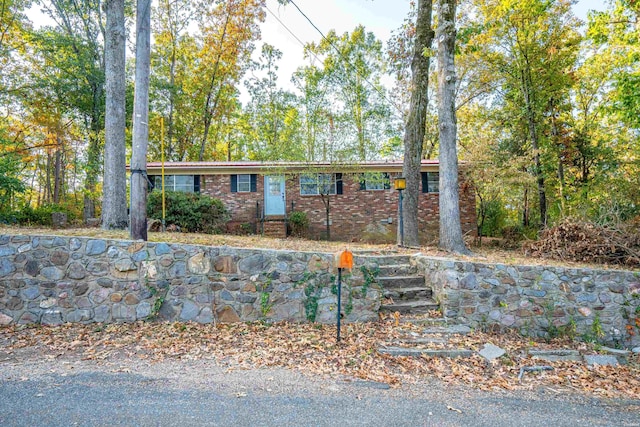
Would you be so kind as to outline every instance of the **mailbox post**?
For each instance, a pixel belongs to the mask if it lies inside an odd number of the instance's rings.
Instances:
[[[335,265],[338,271],[337,282],[337,337],[336,337],[338,344],[340,341],[341,319],[341,290],[342,270],[346,268],[347,269],[352,269],[353,265],[353,254],[347,248],[346,250],[339,252],[335,254]]]

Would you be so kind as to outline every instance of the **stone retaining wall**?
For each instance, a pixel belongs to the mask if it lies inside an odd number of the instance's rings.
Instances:
[[[60,324],[66,322],[128,322],[156,317],[166,320],[193,321],[204,323],[267,320],[335,322],[336,300],[331,254],[123,241],[73,237],[0,235],[0,324]],[[359,267],[370,260],[357,257],[354,271],[344,279],[342,303],[346,321],[376,320],[382,294],[377,286],[365,284]]]
[[[524,266],[456,261],[447,259],[418,256],[413,259],[425,275],[427,285],[433,286],[434,296],[440,303],[445,316],[474,327],[496,326],[520,329],[523,333],[532,335],[569,334],[574,325],[576,335],[586,335],[601,340],[623,344],[640,342],[637,335],[640,330],[635,324],[635,319],[640,316],[640,273],[627,271],[584,269],[547,266]],[[593,337],[600,330],[604,333],[603,337]]]

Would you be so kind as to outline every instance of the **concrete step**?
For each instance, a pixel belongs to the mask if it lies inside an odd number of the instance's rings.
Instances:
[[[415,288],[420,287],[425,288],[425,281],[424,277],[420,276],[379,276],[376,280],[384,289],[393,288]]]
[[[419,337],[410,336],[408,337],[399,338],[396,342],[409,346],[414,345],[444,344],[448,344],[449,340],[447,336],[433,336]]]
[[[394,265],[384,265],[379,267],[379,276],[383,277],[400,276],[409,276],[416,275],[417,271],[417,267],[415,265],[405,264],[398,264]]]
[[[389,347],[385,346],[378,349],[378,352],[382,354],[387,354],[393,356],[418,357],[422,356],[455,358],[458,357],[471,357],[474,353],[472,350],[456,348],[448,349],[423,349],[407,347]]]
[[[385,288],[382,295],[386,298],[391,298],[395,300],[408,300],[415,299],[422,300],[427,299],[432,297],[432,290],[423,286],[421,287],[395,288]]]
[[[426,326],[446,326],[448,321],[448,320],[442,317],[433,317],[421,315],[410,315],[406,316],[401,316],[399,320],[400,324],[406,324]]]
[[[399,255],[377,256],[371,256],[359,255],[355,254],[354,257],[354,262],[359,265],[364,264],[374,264],[380,266],[378,267],[393,265],[403,265],[410,264],[410,255]]]
[[[437,310],[439,307],[438,303],[437,303],[431,299],[416,301],[417,300],[396,302],[392,304],[382,304],[379,311],[392,313],[397,312],[401,314],[413,314],[426,313],[431,310]]]
[[[444,325],[442,326],[432,326],[427,328],[422,331],[422,335],[467,335],[471,332],[471,328],[465,325]]]

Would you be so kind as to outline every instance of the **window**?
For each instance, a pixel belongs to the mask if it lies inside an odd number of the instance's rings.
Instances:
[[[239,174],[238,176],[237,187],[237,191],[240,192],[250,192],[251,190],[251,175],[249,174]]]
[[[200,192],[200,175],[165,175],[165,191]],[[158,190],[162,190],[162,176],[155,175],[157,176],[149,176],[149,178],[153,184],[153,189]]]
[[[361,174],[360,183],[360,190],[381,190],[390,189],[390,178],[388,173],[370,172],[372,173],[367,173]]]
[[[300,175],[300,195],[342,194],[342,174],[340,173],[333,174],[327,173],[319,173],[315,174],[304,174]]]
[[[422,182],[422,193],[439,193],[439,172],[421,172]]]
[[[231,192],[235,193],[238,192],[257,192],[257,174],[238,174],[236,175],[231,175],[230,178],[231,188]]]

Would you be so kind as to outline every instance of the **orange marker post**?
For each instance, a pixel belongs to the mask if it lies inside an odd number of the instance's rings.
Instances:
[[[337,296],[338,305],[337,312],[337,342],[340,342],[341,316],[341,285],[342,269],[352,269],[353,265],[353,254],[347,248],[343,251],[336,253],[334,257],[335,265],[338,269]]]

